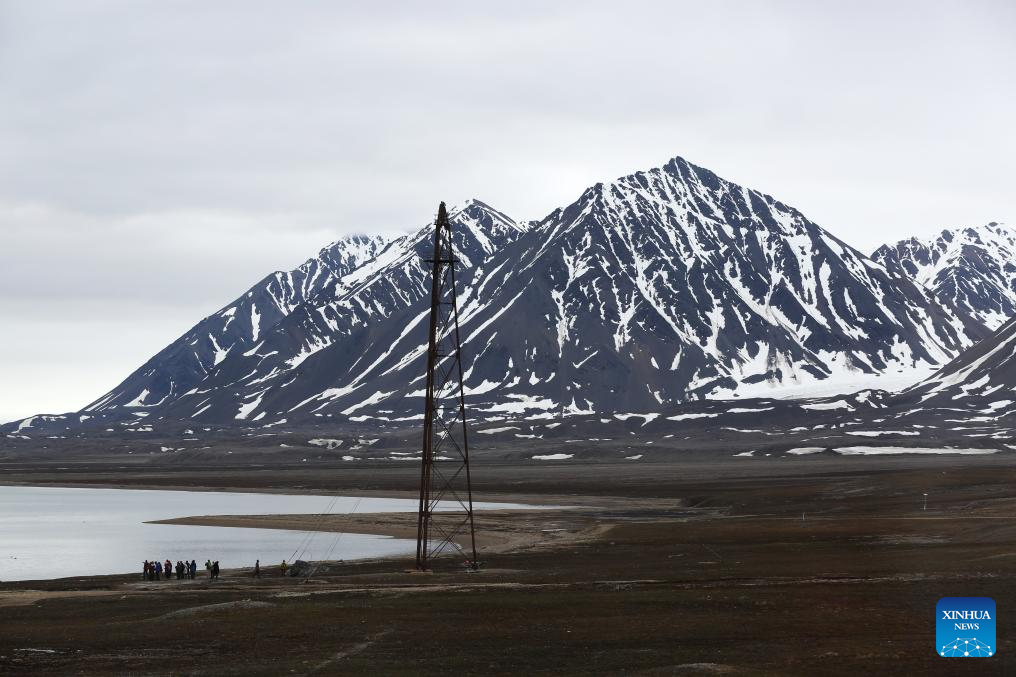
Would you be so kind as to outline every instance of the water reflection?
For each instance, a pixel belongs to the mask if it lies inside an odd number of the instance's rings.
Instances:
[[[137,572],[139,577],[144,559],[197,560],[202,573],[205,559],[218,560],[223,568],[250,566],[259,558],[263,566],[277,564],[300,548],[302,559],[351,559],[414,552],[415,541],[363,534],[314,534],[304,549],[308,534],[298,531],[149,524],[145,521],[200,515],[310,514],[355,512],[359,513],[416,511],[417,501],[406,499],[214,492],[0,486],[0,581],[7,581]],[[476,509],[520,507],[512,504],[476,503]]]

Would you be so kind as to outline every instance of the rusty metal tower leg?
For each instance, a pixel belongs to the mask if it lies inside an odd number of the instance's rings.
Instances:
[[[477,565],[462,366],[455,283],[455,259],[451,227],[445,205],[442,201],[435,224],[433,258],[426,261],[432,265],[431,317],[427,365],[416,566],[418,570],[430,570],[432,558],[448,550],[458,551],[468,559],[468,566],[475,569]]]

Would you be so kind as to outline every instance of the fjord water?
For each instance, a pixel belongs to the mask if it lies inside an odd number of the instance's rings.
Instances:
[[[0,581],[12,581],[137,572],[140,578],[143,560],[197,560],[201,571],[206,559],[219,560],[221,568],[250,567],[259,558],[263,567],[290,560],[296,551],[299,559],[352,559],[414,552],[415,541],[374,535],[319,533],[284,530],[153,524],[144,522],[185,516],[404,512],[417,510],[416,500],[316,495],[258,494],[254,493],[0,486]],[[475,503],[477,509],[519,507],[509,504]]]

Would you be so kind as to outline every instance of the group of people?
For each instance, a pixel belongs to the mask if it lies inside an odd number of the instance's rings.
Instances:
[[[195,560],[188,562],[181,560],[174,565],[168,558],[165,562],[145,560],[143,566],[143,579],[148,581],[163,580],[169,580],[173,578],[174,571],[178,580],[188,579],[192,580],[196,578],[197,570],[197,564]],[[205,566],[212,578],[218,578],[218,562],[207,561]]]
[[[197,572],[197,564],[195,560],[188,561],[179,561],[174,565],[168,558],[165,562],[145,560],[143,566],[143,579],[147,581],[164,580],[171,580],[175,571],[177,580],[189,579],[195,580]],[[204,566],[211,581],[219,578],[220,566],[218,561],[208,559]],[[260,559],[256,561],[252,575],[257,578],[261,577]],[[281,575],[285,577],[289,566],[283,559],[280,569]]]

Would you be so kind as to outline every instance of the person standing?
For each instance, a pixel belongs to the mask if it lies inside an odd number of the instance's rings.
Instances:
[[[170,580],[172,576],[173,566],[171,560],[167,559],[164,564],[164,568],[166,575],[166,580]]]
[[[197,569],[196,560],[192,560],[189,565],[189,571],[190,579],[193,580],[196,578],[196,573]]]
[[[162,566],[161,562],[156,561],[155,568],[155,575],[153,580],[161,580]]]
[[[253,576],[253,577],[257,578],[261,578],[260,567],[260,562],[259,558],[256,562],[254,569]]]
[[[149,579],[150,571],[150,562],[147,560],[145,560],[143,566],[143,579],[147,581]]]
[[[212,567],[211,572],[213,580],[217,580],[219,576],[220,570],[218,561],[212,562]]]
[[[283,560],[280,566],[280,570],[282,578],[283,577],[285,577],[289,566],[285,560]]]

